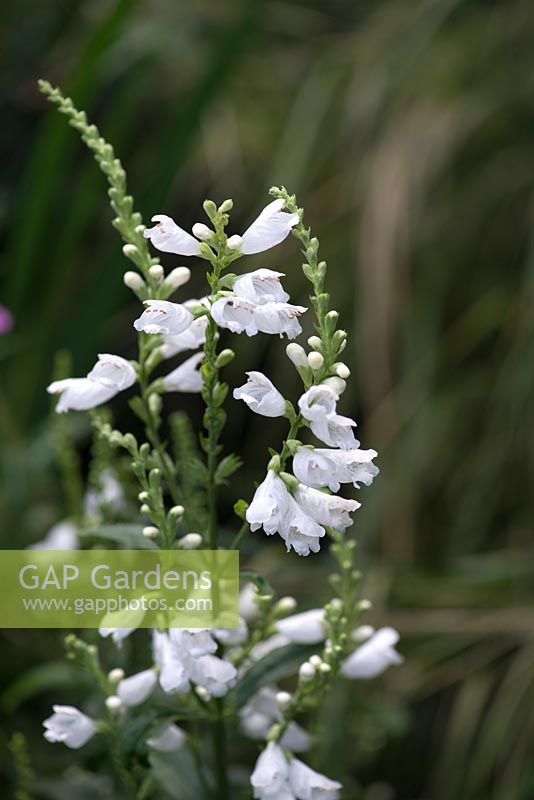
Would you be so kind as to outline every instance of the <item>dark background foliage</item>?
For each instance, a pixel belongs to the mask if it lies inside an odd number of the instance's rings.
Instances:
[[[100,350],[134,356],[136,303],[121,281],[127,263],[110,222],[103,177],[65,120],[49,109],[35,87],[38,76],[60,84],[101,128],[124,162],[136,204],[143,214],[170,213],[186,228],[201,219],[202,199],[234,197],[233,231],[242,230],[264,203],[270,185],[281,182],[297,195],[329,261],[331,293],[352,340],[345,357],[355,376],[341,410],[358,418],[363,446],[379,449],[381,474],[372,489],[363,491],[357,527],[366,593],[375,603],[369,620],[399,627],[406,664],[373,683],[342,685],[324,711],[318,766],[345,779],[348,797],[378,800],[528,800],[534,796],[534,739],[533,542],[534,241],[533,237],[534,143],[534,10],[529,0],[436,0],[432,2],[243,0],[184,2],[168,0],[80,0],[18,3],[4,0],[1,17],[0,233],[3,252],[0,299],[17,318],[14,333],[0,339],[1,546],[19,548],[39,538],[69,511],[58,470],[46,388],[59,348],[70,349],[73,374],[85,374]],[[60,665],[60,643],[55,633],[6,631],[2,639],[0,708],[5,736],[18,727],[27,733],[36,767],[50,776],[76,759],[41,741],[40,725],[52,701],[76,700],[71,671]],[[328,557],[303,560],[283,554],[278,542],[252,540],[249,558],[275,576],[281,591],[294,593],[310,605],[327,598]],[[283,429],[230,401],[227,446],[242,451],[247,463],[234,488],[246,498],[265,467],[267,446]],[[297,387],[278,339],[232,340],[239,356],[226,373],[234,386],[248,367],[263,368],[289,396]],[[294,302],[307,304],[306,287],[292,240],[253,262],[283,271]],[[68,431],[85,463],[89,433],[84,421],[73,415]],[[198,400],[174,395],[167,404],[200,415]],[[120,397],[113,406],[120,428],[132,422],[126,402]],[[43,784],[47,797],[70,797],[67,777],[61,787]],[[188,295],[202,293],[203,275],[194,272]]]

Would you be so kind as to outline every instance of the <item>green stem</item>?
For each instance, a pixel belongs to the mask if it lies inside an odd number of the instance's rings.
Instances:
[[[224,698],[217,698],[216,703],[219,711],[219,715],[213,726],[213,737],[215,764],[215,770],[217,785],[217,800],[229,800],[230,796],[227,768],[227,745],[226,726],[224,716]]]

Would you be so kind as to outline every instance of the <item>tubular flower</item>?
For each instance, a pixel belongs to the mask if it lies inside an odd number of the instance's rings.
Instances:
[[[182,333],[190,327],[193,321],[193,316],[189,310],[184,305],[162,300],[147,300],[145,303],[146,308],[138,319],[134,321],[134,328],[139,332],[144,332],[150,334],[178,335]]]
[[[152,216],[152,221],[157,223],[154,227],[144,230],[144,237],[150,239],[153,245],[160,251],[189,256],[199,255],[200,251],[200,244],[198,240],[177,225],[171,217],[161,214]]]
[[[342,532],[353,524],[349,513],[356,511],[362,504],[354,500],[347,500],[336,495],[331,495],[313,488],[299,484],[294,496],[302,509],[319,524],[330,527]]]
[[[292,214],[282,211],[285,202],[281,199],[276,199],[267,205],[242,236],[241,252],[245,254],[252,254],[262,252],[282,242],[289,234],[291,230],[298,222],[298,213]]]
[[[338,396],[331,388],[323,384],[312,387],[300,397],[298,403],[302,416],[309,421],[321,421],[327,418],[332,417],[335,413]]]
[[[403,657],[395,650],[395,646],[399,640],[399,633],[391,627],[384,627],[375,632],[343,662],[341,672],[345,677],[353,679],[371,679],[379,675],[392,665],[397,665],[403,663]]]
[[[281,394],[267,377],[262,372],[252,371],[246,373],[248,377],[247,383],[233,390],[233,397],[238,400],[243,400],[252,411],[263,416],[270,417],[278,417],[283,415],[285,410],[285,400]]]
[[[361,482],[368,487],[380,470],[371,462],[378,454],[373,450],[342,450],[314,449],[303,447],[298,449],[293,461],[293,472],[300,482],[312,487],[319,487],[328,486],[332,492],[338,492],[341,483],[351,483],[358,489]]]
[[[247,737],[256,740],[266,739],[273,722],[282,722],[283,716],[276,699],[278,688],[270,686],[260,688],[239,711],[242,730]],[[281,740],[281,746],[289,749],[293,752],[304,752],[310,748],[311,744],[310,738],[306,731],[295,722],[290,722]]]
[[[255,304],[247,299],[231,295],[216,300],[211,307],[211,315],[214,320],[220,327],[225,328],[234,333],[239,333],[246,332],[248,336],[252,336],[259,332],[258,330],[254,314]]]
[[[277,272],[266,268],[261,268],[238,277],[234,282],[233,287],[234,293],[238,296],[247,299],[256,304],[275,303],[285,303],[289,300],[289,296],[284,290],[280,282],[280,278],[284,277],[284,273]]]
[[[45,728],[44,736],[50,742],[60,742],[72,749],[78,749],[85,745],[97,731],[97,727],[94,721],[76,708],[71,706],[53,705],[53,715],[46,719],[43,724]]]
[[[202,391],[202,378],[198,369],[200,364],[204,358],[204,353],[200,352],[190,357],[170,373],[163,378],[163,386],[167,392],[173,391],[194,393]]]
[[[48,387],[47,391],[52,395],[61,395],[55,409],[57,413],[62,413],[72,410],[88,410],[96,407],[106,402],[123,390],[130,387],[135,381],[135,370],[129,362],[119,356],[107,354],[100,354],[98,362],[85,378],[69,378],[53,382]]]
[[[144,702],[152,693],[157,683],[157,676],[155,670],[148,669],[143,671],[122,680],[118,683],[116,693],[125,706],[131,707],[136,706]]]

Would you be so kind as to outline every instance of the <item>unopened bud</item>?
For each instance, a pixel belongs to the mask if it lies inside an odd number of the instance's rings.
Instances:
[[[324,358],[321,353],[317,351],[313,351],[308,354],[308,364],[312,370],[318,370],[323,366],[324,362]]]
[[[218,210],[222,213],[226,213],[232,210],[233,206],[233,200],[231,199],[226,199],[221,205]]]
[[[288,708],[292,701],[292,697],[289,693],[284,691],[281,691],[276,694],[276,702],[280,710],[284,711]]]
[[[309,662],[316,668],[319,668],[323,662],[321,657],[319,655],[315,654],[309,658]]]
[[[179,544],[182,549],[191,550],[197,549],[202,543],[202,536],[198,533],[187,533],[183,538],[179,540]]]
[[[185,510],[184,506],[182,505],[175,505],[170,509],[169,514],[174,517],[180,519],[184,516]]]
[[[316,670],[312,663],[308,661],[302,664],[299,669],[299,679],[304,682],[310,681],[314,678]]]
[[[150,514],[151,510],[148,504],[142,504],[140,509],[143,514]]]
[[[229,237],[227,241],[227,248],[232,251],[235,251],[240,249],[242,245],[242,237],[238,235],[234,235]]]
[[[336,394],[341,395],[345,391],[346,387],[346,383],[343,379],[336,376],[333,376],[326,379],[323,383],[333,389]]]
[[[294,342],[291,343],[286,346],[286,353],[288,357],[296,367],[302,367],[308,365],[308,360],[304,348],[300,345]]]
[[[118,711],[122,706],[122,702],[119,697],[115,695],[110,695],[112,696],[107,697],[105,701],[105,705],[109,711],[114,712]]]
[[[152,539],[156,538],[159,534],[159,529],[153,526],[147,526],[143,528],[142,533],[143,536],[148,539]]]
[[[357,606],[359,610],[363,611],[367,611],[371,609],[372,605],[371,601],[367,599],[364,599],[359,602]]]
[[[191,276],[191,272],[189,268],[182,266],[173,269],[166,277],[164,283],[164,288],[174,291],[189,281]]]
[[[341,610],[343,607],[343,602],[340,598],[336,597],[331,600],[329,604],[331,608],[337,610]]]
[[[370,638],[374,634],[375,630],[374,626],[368,625],[363,625],[356,628],[352,633],[352,639],[357,642],[361,642],[366,640]]]
[[[121,668],[115,668],[110,671],[107,676],[108,680],[111,684],[116,684],[123,680],[125,676],[125,671]]]
[[[207,226],[203,223],[195,223],[192,229],[193,235],[198,239],[202,241],[207,241],[214,237],[214,231]]]
[[[134,292],[141,291],[147,287],[143,279],[138,273],[132,271],[128,271],[124,273],[123,280],[124,284]]]
[[[322,346],[322,342],[320,338],[314,335],[308,338],[308,345],[314,349],[318,349]]]
[[[235,354],[233,350],[227,348],[221,351],[218,355],[215,364],[217,368],[221,368],[225,366],[231,362],[234,358]]]
[[[276,610],[281,613],[288,614],[295,610],[297,606],[297,602],[295,598],[290,596],[285,596],[280,599],[276,604]]]
[[[132,244],[125,244],[122,249],[124,255],[129,259],[133,260],[139,256],[139,250],[137,246]]]
[[[199,685],[195,687],[195,691],[198,697],[202,699],[202,700],[209,701],[211,698],[211,696],[206,688],[202,686]]]
[[[149,275],[154,279],[158,281],[162,280],[164,276],[164,271],[163,267],[159,264],[154,264],[149,269]]]
[[[204,201],[203,206],[205,212],[209,218],[213,220],[217,213],[217,208],[215,203],[211,200],[208,199]]]
[[[138,494],[138,498],[140,502],[146,502],[149,498],[149,493],[145,491],[143,491]]]
[[[319,667],[319,671],[323,674],[327,674],[331,672],[331,667],[328,663],[322,662],[320,666]]]
[[[335,374],[340,378],[345,380],[348,379],[351,373],[349,368],[345,363],[339,362],[334,365]]]

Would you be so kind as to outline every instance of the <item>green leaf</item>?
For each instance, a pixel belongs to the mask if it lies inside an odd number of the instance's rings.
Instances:
[[[304,646],[291,644],[273,651],[257,662],[249,669],[237,686],[236,691],[236,698],[238,707],[244,705],[251,696],[260,688],[270,683],[276,682],[297,672],[300,665],[317,650],[316,646]]]
[[[117,524],[115,525],[105,525],[85,530],[80,533],[80,537],[84,539],[104,539],[115,543],[119,545],[124,549],[157,549],[156,544],[142,535],[143,526],[135,524]]]
[[[155,779],[173,800],[199,800],[203,795],[203,788],[197,774],[193,757],[189,749],[183,748],[181,750],[171,753],[151,752],[149,758]]]
[[[226,483],[228,478],[236,471],[239,469],[242,464],[242,459],[234,454],[230,454],[222,459],[217,468],[215,476],[216,483],[219,485]]]

